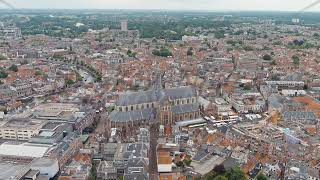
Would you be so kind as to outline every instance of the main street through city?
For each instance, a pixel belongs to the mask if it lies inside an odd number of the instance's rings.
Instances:
[[[158,135],[157,126],[155,125],[150,127],[150,142],[149,159],[149,170],[150,180],[158,180],[159,178],[157,164],[157,156],[156,152],[158,141],[157,143]]]

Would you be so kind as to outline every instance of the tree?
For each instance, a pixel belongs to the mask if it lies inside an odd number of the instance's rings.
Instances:
[[[183,161],[186,166],[190,166],[192,161],[191,159],[184,159]]]
[[[97,164],[98,166],[97,162],[94,161],[92,164],[91,170],[90,173],[89,180],[96,180],[97,178]]]
[[[66,81],[66,85],[69,85],[67,86],[72,85],[75,83],[74,81],[69,79],[69,80]]]
[[[295,65],[299,65],[300,64],[300,60],[299,56],[295,55],[293,55],[292,58],[293,62]]]
[[[262,173],[260,173],[257,177],[256,179],[259,180],[267,180],[267,177]]]
[[[234,46],[237,44],[243,44],[243,42],[242,41],[232,40],[227,40],[226,43],[231,45]]]
[[[250,91],[252,88],[249,86],[251,85],[245,84],[244,83],[243,90],[248,91]]]
[[[0,55],[0,61],[3,60],[7,60],[7,57],[1,54]]]
[[[168,49],[164,47],[159,48],[161,49],[154,49],[152,52],[153,55],[158,56],[164,57],[168,57],[173,55],[171,51]]]
[[[221,164],[216,166],[215,166],[213,170],[215,172],[219,174],[222,174],[226,172],[226,170],[223,164]]]
[[[5,78],[9,75],[3,70],[0,70],[0,80],[1,78]]]
[[[245,174],[244,174],[240,168],[241,167],[236,166],[238,167],[234,167],[226,172],[226,176],[228,179],[229,180],[246,180]]]
[[[267,46],[265,46],[261,49],[264,50],[271,50],[271,48]]]
[[[272,60],[272,59],[271,55],[267,54],[266,54],[263,56],[263,60],[269,61]]]
[[[229,47],[227,48],[227,52],[233,51],[233,48]]]
[[[225,34],[224,36],[225,33],[222,29],[221,31],[215,32],[214,36],[215,34],[215,38],[220,39],[225,38]]]
[[[107,111],[111,113],[115,108],[115,106],[108,106],[107,109]]]
[[[187,52],[187,56],[192,56],[193,54],[193,49],[194,48],[190,47]]]
[[[220,175],[216,176],[213,180],[228,180],[228,178],[227,177],[222,175]]]
[[[96,77],[95,81],[98,82],[102,81],[102,77],[99,73]]]
[[[10,71],[18,72],[18,67],[17,66],[13,64],[13,66],[12,64],[9,68]]]
[[[243,49],[245,51],[254,51],[254,48],[251,46],[244,46]]]
[[[75,71],[76,77],[76,81],[83,81],[83,77],[80,75],[78,71]]]
[[[37,76],[40,76],[44,73],[42,71],[38,70],[35,72],[36,77]]]
[[[179,161],[176,163],[177,167],[183,167],[184,163],[181,161]]]
[[[128,50],[127,53],[128,56],[131,57],[135,58],[137,53],[130,50]]]
[[[283,43],[280,41],[276,41],[272,44],[276,46],[278,45],[282,45]]]

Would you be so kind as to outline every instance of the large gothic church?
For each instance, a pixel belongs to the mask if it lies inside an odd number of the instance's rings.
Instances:
[[[199,118],[200,112],[197,93],[195,89],[191,87],[183,87],[166,89],[162,88],[161,82],[161,78],[157,76],[155,84],[151,89],[147,91],[135,92],[127,92],[121,95],[117,101],[115,109],[109,116],[109,122],[112,128],[129,128],[135,129],[135,128],[156,123],[162,125],[171,125],[178,121],[190,120]]]

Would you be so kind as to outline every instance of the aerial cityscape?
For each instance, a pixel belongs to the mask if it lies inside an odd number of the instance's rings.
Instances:
[[[197,0],[134,0],[103,1],[99,0],[42,1],[32,0],[28,3],[15,0],[0,0],[0,180],[320,180],[320,1],[282,0],[284,2],[255,0],[252,6],[245,0],[240,0],[229,6],[234,0],[219,1]]]

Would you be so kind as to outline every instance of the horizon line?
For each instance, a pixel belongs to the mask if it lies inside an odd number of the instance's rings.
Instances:
[[[17,8],[13,9],[2,7],[0,7],[1,10],[13,11],[30,10],[46,11],[63,10],[80,11],[78,10],[89,11],[124,11],[122,10],[131,11],[158,11],[163,12],[167,11],[176,12],[215,12],[219,13],[228,12],[288,12],[292,13],[301,12],[298,10],[262,10],[258,9],[254,10],[255,9],[249,10],[237,10],[233,9],[229,10],[228,9],[224,10],[215,10],[195,9],[156,9],[148,8],[144,9],[126,8],[104,8],[106,9],[100,8]],[[305,13],[320,13],[320,10],[314,11],[315,10],[311,11],[310,10],[302,12]]]

